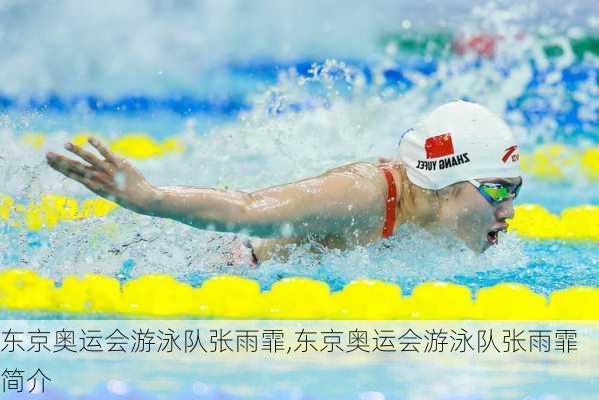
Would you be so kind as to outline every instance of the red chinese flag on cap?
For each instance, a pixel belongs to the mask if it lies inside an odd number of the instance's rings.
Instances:
[[[425,144],[426,158],[428,159],[441,157],[450,155],[454,154],[454,150],[452,140],[450,135],[451,134],[447,133],[436,136],[430,137],[425,140]]]

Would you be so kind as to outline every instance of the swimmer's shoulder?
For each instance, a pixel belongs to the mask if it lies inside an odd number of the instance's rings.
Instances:
[[[362,160],[346,164],[330,169],[327,173],[351,173],[370,178],[380,174],[380,166],[384,163],[390,162],[390,160],[378,158],[376,159],[371,159]]]
[[[365,178],[386,181],[382,177],[381,169],[387,168],[399,172],[403,166],[394,160],[383,158],[373,158],[371,159],[363,160],[340,166],[329,170],[330,173],[351,173]]]
[[[377,158],[373,159],[363,160],[340,166],[329,170],[328,173],[347,175],[355,178],[355,180],[360,182],[361,189],[368,191],[377,196],[377,201],[379,196],[386,196],[388,192],[388,183],[382,171],[385,167],[391,170],[397,184],[399,184],[401,179],[400,169],[402,168],[400,164],[390,159]]]

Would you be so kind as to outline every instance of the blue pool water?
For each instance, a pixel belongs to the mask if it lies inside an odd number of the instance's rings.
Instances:
[[[418,5],[395,8],[383,1],[370,18],[362,18],[363,6],[335,9],[341,21],[334,23],[321,16],[317,3],[307,4],[296,20],[284,18],[294,12],[289,3],[273,10],[258,4],[248,20],[238,3],[196,5],[175,3],[166,8],[152,1],[137,7],[121,5],[119,15],[67,1],[34,9],[23,2],[6,3],[0,10],[3,40],[0,82],[0,134],[4,148],[0,160],[0,191],[25,204],[46,193],[58,193],[83,199],[92,197],[87,189],[60,176],[45,165],[43,151],[61,149],[64,142],[78,132],[95,132],[109,139],[131,132],[143,132],[159,140],[176,135],[188,150],[134,163],[153,184],[213,186],[250,190],[307,177],[347,162],[394,156],[398,137],[427,111],[442,102],[458,98],[478,101],[501,113],[512,126],[525,152],[544,144],[564,144],[580,151],[599,144],[596,49],[578,55],[574,43],[582,37],[594,38],[597,22],[584,1],[563,9],[552,3],[549,7],[487,4],[474,7],[467,1],[456,2],[451,9],[438,5],[424,18]],[[416,284],[427,280],[450,280],[476,289],[502,281],[522,282],[541,293],[575,285],[599,286],[597,243],[525,240],[511,234],[501,238],[499,246],[479,256],[408,227],[385,251],[379,246],[340,253],[332,252],[317,258],[297,251],[291,262],[268,261],[257,270],[231,270],[215,264],[210,241],[216,233],[198,231],[170,221],[154,220],[119,209],[104,219],[61,223],[55,229],[32,232],[0,225],[0,265],[24,266],[59,280],[66,275],[98,272],[126,279],[153,272],[166,272],[196,285],[211,276],[228,271],[258,279],[265,289],[283,276],[301,275],[321,279],[335,289],[358,277],[371,277],[399,283],[407,293]],[[569,207],[599,203],[599,186],[577,169],[565,169],[567,177],[557,182],[526,175],[519,202],[539,204],[556,214]],[[436,31],[458,38],[482,33],[498,39],[493,57],[457,53],[451,46],[444,55],[410,52],[383,41],[385,35],[419,35],[432,43]],[[19,141],[23,133],[44,132],[46,141],[38,151]],[[214,15],[226,21],[247,21],[232,29],[210,22]],[[42,18],[48,13],[66,24],[60,30]],[[547,46],[562,46],[562,55],[548,57]],[[100,41],[93,31],[106,34]],[[270,28],[280,35],[269,37]],[[357,37],[354,26],[362,27]]]
[[[134,162],[153,184],[213,186],[250,190],[300,179],[351,161],[393,156],[400,134],[434,106],[459,97],[479,102],[502,114],[514,129],[524,151],[531,152],[540,145],[556,143],[582,150],[599,145],[598,55],[575,55],[567,43],[582,36],[597,37],[598,20],[591,1],[518,4],[510,1],[482,4],[469,1],[416,3],[384,1],[343,3],[308,1],[299,5],[289,2],[121,2],[109,0],[85,5],[74,0],[37,4],[13,0],[0,3],[0,192],[24,203],[35,201],[43,194],[56,193],[84,199],[93,197],[87,189],[58,175],[44,163],[44,151],[60,151],[64,142],[78,132],[97,132],[107,139],[138,131],[159,139],[177,135],[188,151]],[[268,261],[256,269],[237,269],[215,264],[210,239],[217,235],[170,221],[153,219],[119,209],[104,218],[61,223],[53,229],[29,232],[0,223],[0,266],[25,267],[60,282],[64,276],[100,273],[126,280],[150,273],[166,273],[197,286],[211,276],[229,272],[257,279],[265,290],[285,276],[307,276],[327,282],[334,291],[362,276],[398,283],[407,294],[420,282],[439,280],[463,284],[474,290],[507,281],[524,283],[541,294],[576,285],[599,286],[599,243],[523,239],[511,233],[500,238],[500,244],[481,255],[474,255],[457,242],[435,237],[411,227],[402,227],[397,238],[380,245],[314,256],[298,248],[289,262]],[[84,398],[217,398],[349,398],[376,400],[402,398],[573,398],[566,388],[578,388],[579,399],[597,393],[597,377],[578,371],[570,374],[548,359],[555,385],[548,385],[539,369],[528,370],[542,361],[516,360],[513,365],[491,364],[477,372],[461,359],[456,372],[464,381],[438,378],[437,386],[429,377],[455,365],[451,360],[429,373],[430,363],[412,360],[413,371],[397,363],[374,362],[343,368],[324,363],[319,378],[310,373],[311,363],[284,368],[268,377],[311,387],[307,393],[284,387],[258,392],[258,384],[229,366],[215,372],[207,361],[194,371],[205,378],[160,370],[165,383],[147,366],[121,379],[143,391],[118,397],[120,381],[106,386],[107,376],[96,376],[91,362],[81,369],[87,371],[74,395],[93,393]],[[599,186],[575,169],[558,183],[526,175],[519,203],[537,203],[554,213],[583,204],[599,205]],[[382,40],[388,34],[408,35],[415,33],[448,32],[457,37],[483,33],[501,37],[492,59],[475,55],[405,53]],[[352,386],[342,376],[372,377],[375,369],[396,380],[384,386],[368,377]],[[20,141],[25,132],[43,132],[46,140],[39,150]],[[548,44],[566,46],[563,55],[549,58],[542,49]],[[475,390],[487,373],[499,383]],[[226,384],[245,380],[247,394]],[[126,361],[105,362],[105,368],[126,368]],[[419,390],[407,392],[411,378],[422,383]],[[143,389],[149,377],[159,382]],[[67,391],[58,391],[54,398],[65,398]],[[340,385],[324,385],[327,379]]]
[[[583,16],[589,4],[581,1],[569,9],[509,6],[504,14],[493,3],[469,9],[465,25],[456,16],[470,4],[460,1],[453,11],[440,6],[432,12],[440,18],[417,19],[417,5],[359,22],[364,34],[350,43],[330,32],[320,46],[313,46],[324,21],[309,21],[318,6],[311,4],[299,18],[307,24],[293,34],[288,29],[299,21],[270,21],[286,34],[267,47],[267,28],[259,23],[270,19],[271,12],[287,15],[292,9],[269,10],[257,5],[248,24],[256,29],[248,42],[244,24],[231,31],[208,23],[210,13],[236,19],[243,14],[234,3],[225,6],[173,4],[166,12],[157,3],[149,2],[142,7],[122,6],[121,22],[156,20],[175,31],[140,23],[132,32],[111,26],[112,12],[83,9],[68,0],[55,8],[32,9],[23,3],[6,4],[0,11],[4,23],[3,73],[0,83],[0,133],[5,150],[0,161],[1,192],[25,204],[49,192],[86,199],[92,194],[80,185],[64,179],[45,165],[43,151],[62,149],[62,143],[77,132],[94,132],[111,139],[130,132],[143,132],[159,140],[176,134],[188,150],[134,163],[153,184],[213,186],[250,190],[303,178],[347,162],[394,156],[398,136],[435,105],[456,98],[478,101],[503,114],[516,132],[524,151],[530,152],[542,144],[563,144],[582,150],[599,144],[596,55],[590,51],[578,56],[567,46],[582,35],[592,37],[597,20]],[[574,285],[599,286],[597,243],[525,240],[511,234],[501,238],[500,245],[477,257],[457,243],[447,243],[409,227],[383,249],[379,246],[314,257],[299,250],[290,262],[269,261],[256,270],[232,269],[216,264],[209,242],[217,233],[198,231],[171,221],[153,220],[120,209],[99,221],[62,222],[55,229],[29,232],[1,225],[0,265],[26,266],[58,281],[67,274],[104,273],[124,280],[152,272],[166,272],[195,285],[216,274],[231,272],[257,279],[265,289],[281,277],[298,275],[321,279],[337,290],[355,278],[368,277],[399,283],[406,293],[421,281],[446,279],[475,289],[503,281],[523,282],[542,294]],[[526,175],[519,202],[539,204],[554,213],[582,204],[599,204],[599,185],[586,179],[580,170],[566,170],[567,178],[557,182]],[[481,33],[500,37],[493,57],[450,53],[443,55],[410,53],[381,41],[386,34],[431,36],[431,32],[451,32],[454,38]],[[339,32],[354,36],[351,23],[359,19],[360,7],[354,10],[336,10],[347,19],[334,25]],[[43,132],[47,140],[38,151],[19,141],[22,133]],[[69,22],[63,30],[41,22],[44,11]],[[548,57],[543,50],[547,45],[560,45],[565,49],[559,57]],[[205,33],[186,14],[195,14],[209,25]],[[95,29],[108,35],[99,42],[92,39]],[[51,50],[58,46],[64,62],[59,62]],[[20,37],[30,50],[16,49]],[[48,33],[42,38],[36,24]],[[380,10],[393,8],[383,1]]]

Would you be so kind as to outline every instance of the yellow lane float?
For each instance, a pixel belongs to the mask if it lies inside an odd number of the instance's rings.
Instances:
[[[591,147],[584,149],[580,149],[560,144],[546,144],[538,147],[531,153],[524,153],[520,155],[522,169],[526,173],[537,178],[556,181],[568,179],[576,176],[580,170],[583,176],[589,180],[594,181],[599,179],[599,147]],[[185,147],[181,140],[175,136],[169,137],[159,142],[150,135],[143,133],[127,133],[111,140],[106,140],[114,151],[126,157],[139,160],[161,157],[169,153],[180,153],[185,151]],[[46,139],[46,134],[38,132],[26,132],[21,135],[21,142],[36,149],[41,149]],[[102,135],[84,132],[76,134],[71,138],[72,142],[78,145],[84,145],[89,136],[96,136],[102,139]]]
[[[599,241],[599,206],[583,205],[564,209],[559,216],[552,214],[540,205],[531,204],[516,207],[514,219],[510,221],[508,230],[516,232],[518,235],[526,238],[545,239],[578,240]]]
[[[51,194],[42,196],[39,202],[24,204],[16,203],[14,199],[9,196],[0,194],[0,221],[14,227],[25,227],[30,230],[36,230],[53,228],[58,222],[95,217],[103,217],[119,206],[114,203],[101,198],[87,199],[81,202],[70,197]],[[509,222],[509,230],[525,238],[572,240],[599,241],[599,206],[583,205],[565,209],[559,216],[552,214],[540,205],[530,204],[516,207],[515,218]]]
[[[558,144],[549,144],[537,147],[532,153],[522,153],[520,157],[522,170],[528,174],[541,179],[557,181],[569,179],[575,176],[580,170],[586,179],[593,181],[599,179],[599,147],[592,147],[582,150]]]
[[[130,158],[138,160],[143,160],[151,158],[161,157],[169,153],[182,153],[185,149],[185,147],[178,137],[171,137],[158,141],[151,136],[143,133],[128,133],[111,140],[104,139],[102,135],[98,135],[94,133],[77,133],[69,141],[79,146],[84,146],[90,136],[94,136],[107,141],[110,148],[118,154]],[[46,140],[46,135],[38,132],[27,132],[22,134],[21,141],[37,150],[41,149]]]
[[[13,227],[24,227],[29,230],[36,231],[42,229],[46,229],[53,228],[58,222],[63,221],[83,219],[95,217],[104,217],[118,205],[102,198],[87,199],[79,202],[75,199],[70,197],[51,194],[43,195],[38,202],[32,202],[28,204],[21,204],[17,203],[9,196],[0,194],[0,224],[5,223]]]
[[[371,319],[433,320],[456,319],[500,320],[599,320],[599,287],[575,287],[554,291],[548,298],[534,292],[524,285],[505,283],[481,289],[474,296],[467,287],[451,283],[429,282],[418,285],[410,296],[403,296],[400,288],[395,284],[371,280],[360,280],[349,283],[342,290],[332,293],[326,283],[306,278],[286,278],[275,283],[269,291],[261,291],[257,282],[241,277],[225,275],[208,279],[198,289],[166,275],[146,275],[123,284],[114,278],[96,275],[87,275],[83,277],[66,277],[58,288],[50,279],[24,269],[0,269],[0,310],[7,312],[41,312],[129,317],[263,319]]]

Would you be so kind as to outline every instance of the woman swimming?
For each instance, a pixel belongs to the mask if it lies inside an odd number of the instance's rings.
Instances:
[[[441,106],[401,137],[398,160],[375,163],[358,162],[332,169],[318,176],[249,193],[197,187],[154,187],[126,160],[112,152],[96,139],[90,137],[89,142],[100,153],[101,157],[68,142],[64,147],[88,163],[83,163],[52,152],[47,153],[47,161],[51,167],[84,185],[95,193],[137,213],[176,220],[195,227],[233,233],[244,232],[253,237],[267,240],[244,241],[236,251],[252,265],[272,257],[286,244],[315,241],[328,248],[344,249],[369,244],[392,235],[399,225],[409,223],[419,225],[427,229],[448,228],[474,251],[481,252],[498,242],[498,232],[507,230],[507,218],[513,217],[513,200],[517,195],[523,180],[520,176],[518,150],[513,134],[501,118],[478,104],[456,100]]]

